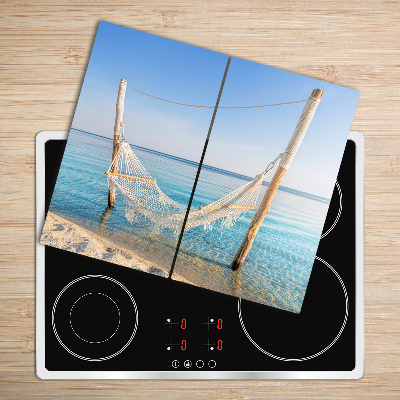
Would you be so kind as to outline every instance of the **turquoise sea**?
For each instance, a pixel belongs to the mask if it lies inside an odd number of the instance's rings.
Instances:
[[[330,200],[280,186],[275,196],[269,212],[240,271],[231,272],[230,265],[256,210],[250,210],[231,228],[222,230],[218,220],[212,230],[205,230],[202,225],[185,232],[174,272],[199,286],[294,312],[300,312]],[[173,231],[154,229],[151,223],[141,216],[132,226],[125,217],[125,205],[123,195],[117,194],[116,205],[107,218],[101,218],[107,205],[108,186],[105,173],[110,165],[112,150],[112,139],[72,129],[70,133],[51,203],[50,210],[86,228],[111,240],[116,244],[130,249],[140,256],[157,264],[161,268],[169,272],[177,241]],[[134,152],[157,182],[162,191],[174,200],[184,205],[188,203],[197,169],[197,163],[151,150],[131,145]],[[204,165],[192,204],[193,209],[208,204],[250,181],[254,177],[247,177]],[[257,208],[265,192],[268,182],[264,182],[258,197]]]

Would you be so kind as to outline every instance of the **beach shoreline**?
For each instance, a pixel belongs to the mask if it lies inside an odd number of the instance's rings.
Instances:
[[[101,260],[166,278],[168,278],[168,271],[167,271],[154,263],[139,256],[133,251],[116,244],[109,240],[51,211],[48,211],[40,240],[41,244],[80,254],[89,257]],[[198,286],[179,275],[174,272],[174,280]]]

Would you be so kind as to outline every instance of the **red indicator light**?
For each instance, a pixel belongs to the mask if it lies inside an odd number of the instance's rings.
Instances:
[[[181,329],[186,329],[186,320],[184,317],[181,321]]]
[[[217,346],[217,350],[222,350],[222,346],[223,342],[222,340],[218,340]]]
[[[186,340],[182,340],[181,343],[181,350],[186,350]]]
[[[222,319],[218,319],[217,324],[217,329],[221,330],[222,329],[222,325],[223,321]]]

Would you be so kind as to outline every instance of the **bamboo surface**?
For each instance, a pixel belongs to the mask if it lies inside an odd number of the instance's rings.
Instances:
[[[65,1],[45,0],[2,0],[0,4],[0,124],[1,200],[3,205],[0,210],[0,399],[30,399],[57,398],[80,399],[118,398],[163,399],[400,399],[400,111],[400,2],[376,0],[349,1],[305,0],[281,1],[243,0],[197,1],[183,0]],[[108,21],[331,82],[360,90],[361,94],[352,128],[365,134],[366,149],[365,209],[365,376],[358,381],[40,381],[35,375],[35,144],[35,135],[41,130],[69,130],[99,20]]]

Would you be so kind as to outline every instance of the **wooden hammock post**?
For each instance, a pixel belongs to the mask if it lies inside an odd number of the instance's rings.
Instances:
[[[114,129],[113,150],[112,159],[113,161],[119,151],[120,143],[120,134],[123,122],[124,106],[124,102],[127,84],[125,79],[121,79],[118,94],[116,106],[116,115]],[[108,208],[112,209],[115,204],[115,194],[116,188],[114,187],[109,189],[108,198]],[[117,161],[112,166],[110,172],[117,173]]]
[[[246,257],[252,246],[253,242],[262,223],[270,208],[271,203],[275,194],[299,147],[310,124],[323,93],[320,89],[314,89],[302,113],[296,128],[277,169],[273,177],[270,182],[265,194],[259,207],[251,222],[248,230],[234,258],[231,266],[232,270],[236,270],[240,269]]]

